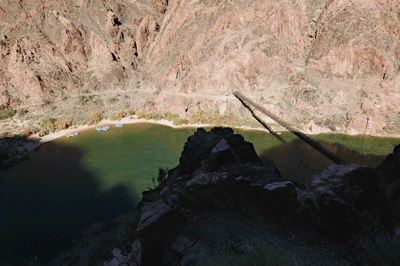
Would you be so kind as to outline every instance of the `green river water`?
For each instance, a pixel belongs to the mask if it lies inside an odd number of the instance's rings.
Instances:
[[[158,167],[174,168],[179,162],[179,158],[187,138],[195,132],[196,128],[174,129],[164,126],[144,123],[128,125],[118,129],[112,126],[108,132],[86,131],[73,138],[61,138],[44,145],[24,159],[10,167],[0,170],[0,265],[6,262],[17,265],[28,265],[36,256],[39,261],[47,262],[60,250],[69,246],[72,240],[82,236],[82,231],[88,228],[94,221],[108,221],[134,208],[141,198],[141,192],[152,186],[151,178],[157,175]],[[283,143],[269,134],[258,131],[234,130],[253,143],[256,151],[265,163],[275,163],[283,177],[309,185],[309,176],[317,173],[319,169],[332,163],[290,133],[284,133],[280,136],[287,142]],[[354,137],[330,134],[313,136],[311,138],[321,140],[323,145],[346,161],[376,167],[395,146],[400,143],[400,139],[390,139],[367,137]]]

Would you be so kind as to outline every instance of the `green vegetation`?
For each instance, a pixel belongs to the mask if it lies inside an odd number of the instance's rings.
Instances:
[[[62,119],[64,120],[59,120],[55,121],[54,125],[60,130],[67,129],[71,124],[72,126],[72,122],[70,120]]]
[[[160,184],[166,180],[168,175],[168,168],[159,167],[157,178],[153,177],[152,178],[152,182],[155,189],[157,187],[155,183],[156,179],[159,185]],[[147,188],[150,189],[151,191],[151,188]]]
[[[118,100],[118,98],[116,97],[109,97],[108,100],[108,102],[112,104],[113,103],[117,102]]]
[[[49,132],[47,129],[41,128],[43,129],[40,129],[38,133],[39,137],[42,137],[50,133]]]
[[[118,111],[116,114],[116,118],[120,119],[126,117],[127,116],[127,112],[125,111]]]
[[[116,114],[114,113],[110,113],[112,114],[109,114],[108,118],[111,120],[117,120]]]
[[[155,106],[155,102],[152,100],[148,99],[148,101],[147,99],[144,105],[145,106],[149,106],[154,107]]]
[[[19,109],[18,108],[17,113],[18,118],[20,118],[26,114],[27,112],[27,110],[25,109]]]
[[[189,117],[189,120],[191,124],[207,124],[218,125],[241,126],[245,126],[243,125],[254,127],[259,127],[258,123],[254,121],[254,119],[248,117],[241,120],[239,120],[236,116],[232,114],[226,115],[221,115],[218,111],[216,112],[212,115],[207,114],[204,110],[200,109],[195,112],[191,113]]]
[[[14,101],[18,104],[21,104],[22,102],[19,98],[18,96]]]
[[[43,129],[47,131],[48,132],[53,132],[55,129],[55,125],[54,123],[55,121],[56,120],[50,117],[45,117],[40,120],[40,124],[42,128]],[[40,134],[40,131],[39,132]]]
[[[52,103],[52,101],[48,99],[42,98],[42,107],[43,107]]]
[[[168,168],[166,168],[160,167],[158,171],[157,182],[160,184],[166,180],[168,173]]]
[[[384,129],[382,130],[377,130],[377,133],[381,135],[387,136],[394,135],[400,135],[400,130],[394,129]]]
[[[95,99],[93,102],[98,105],[100,106],[104,106],[104,101],[103,100],[98,98],[99,99]]]
[[[149,120],[160,120],[164,119],[167,120],[172,121],[174,125],[184,125],[189,124],[189,121],[187,119],[183,119],[179,117],[180,116],[176,114],[172,114],[168,112],[162,113],[163,114],[157,113],[153,113],[145,114],[142,112],[137,112],[136,114],[138,119],[142,119],[141,118]],[[133,113],[134,115],[134,110]]]
[[[94,122],[100,122],[102,120],[102,116],[101,112],[97,111],[94,111],[90,113],[91,118],[93,121]]]
[[[21,137],[26,137],[30,136],[30,135],[35,133],[35,131],[33,129],[29,128],[24,128],[23,132],[21,133]]]
[[[211,120],[211,118],[206,114],[204,110],[200,109],[195,112],[191,113],[189,117],[189,122],[192,124],[200,123],[203,124],[208,124]]]
[[[78,102],[80,105],[84,105],[89,101],[89,97],[88,96],[80,95],[78,97]]]
[[[253,248],[250,247],[248,252],[240,254],[234,253],[232,252],[212,254],[197,262],[195,265],[200,266],[229,266],[239,266],[245,265],[258,266],[278,266],[295,265],[293,261],[283,255],[279,255],[272,247],[262,244],[254,246]]]
[[[0,120],[6,119],[15,115],[16,111],[10,107],[4,108],[5,107],[0,107]]]
[[[143,118],[144,114],[143,112],[139,111],[140,112],[136,112],[137,118],[139,119]]]
[[[38,133],[39,133],[40,138],[41,137],[50,133],[48,132],[54,132],[57,130],[61,130],[66,129],[73,124],[71,120],[63,119],[57,120],[53,118],[49,117],[45,117],[40,120],[40,124],[39,122],[41,128]]]

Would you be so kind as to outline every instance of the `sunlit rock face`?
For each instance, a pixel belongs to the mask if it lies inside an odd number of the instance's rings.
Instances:
[[[350,133],[366,133],[367,117],[371,120],[367,133],[373,134],[382,129],[395,129],[399,127],[400,76],[399,72],[400,36],[399,2],[394,0],[359,1],[341,0],[314,0],[230,1],[158,0],[134,1],[130,0],[96,1],[73,0],[65,1],[8,1],[0,3],[0,106],[15,106],[20,100],[29,105],[40,100],[91,88],[136,89],[141,91],[158,92],[153,98],[155,111],[168,111],[179,114],[183,119],[200,108],[212,115],[217,111],[221,113],[246,115],[239,102],[224,96],[238,89],[282,117],[304,125],[314,123],[318,131],[338,131]]]

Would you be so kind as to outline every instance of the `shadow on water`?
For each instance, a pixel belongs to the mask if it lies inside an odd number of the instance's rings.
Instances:
[[[311,177],[319,173],[322,168],[334,163],[306,143],[299,139],[295,139],[289,143],[284,144],[268,149],[263,150],[259,155],[262,161],[266,164],[274,164],[278,169],[284,178],[304,184],[304,185],[309,186]],[[335,143],[333,144],[319,141],[319,143],[348,163],[354,163],[375,168],[377,166],[387,157],[385,156],[391,152],[389,150],[386,155],[378,154],[369,154],[350,149],[344,145]]]
[[[72,240],[81,237],[83,231],[96,221],[108,221],[134,208],[140,195],[132,195],[124,185],[116,185],[104,192],[100,190],[100,185],[95,175],[81,163],[85,152],[79,149],[50,142],[39,148],[41,152],[35,152],[25,159],[10,167],[0,170],[0,265],[26,265],[37,256],[37,260],[47,264],[57,252],[69,246]]]

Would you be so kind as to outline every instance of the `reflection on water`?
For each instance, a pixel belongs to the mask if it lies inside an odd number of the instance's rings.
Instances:
[[[108,221],[133,208],[141,198],[141,192],[152,185],[151,177],[156,175],[159,167],[175,167],[179,162],[179,157],[186,140],[197,129],[185,129],[175,130],[168,127],[148,124],[136,124],[117,129],[113,127],[107,132],[99,132],[92,130],[80,133],[78,137],[58,139],[41,147],[28,158],[6,169],[0,170],[0,265],[7,260],[17,265],[22,265],[36,256],[42,261],[46,262],[58,251],[68,246],[73,239],[81,236],[81,232],[96,221]],[[284,133],[280,136],[288,143],[284,144],[271,135],[263,132],[235,130],[235,132],[243,135],[246,140],[253,143],[256,151],[266,163],[271,162],[275,164],[283,176],[289,179],[307,184],[309,176],[317,172],[319,168],[332,163],[307,145],[300,141],[292,133]],[[376,167],[400,140],[371,138],[366,139],[339,135],[321,135],[312,137],[329,141],[323,145],[346,161]],[[346,145],[353,146],[350,150]]]

